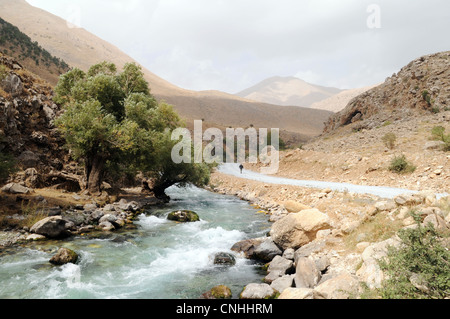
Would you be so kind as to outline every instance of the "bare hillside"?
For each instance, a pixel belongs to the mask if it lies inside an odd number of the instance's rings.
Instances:
[[[332,88],[315,85],[306,82],[300,79],[293,77],[272,77],[261,82],[256,85],[236,94],[239,96],[261,102],[287,106],[292,106],[309,107],[313,104],[328,98],[342,92],[342,90],[336,88]]]
[[[360,95],[375,87],[376,86],[365,87],[361,88],[346,90],[325,100],[312,104],[310,107],[314,109],[325,110],[330,111],[336,113],[342,111],[348,104],[351,100]]]
[[[153,93],[157,99],[162,100],[174,105],[177,111],[186,119],[188,123],[195,119],[202,119],[215,125],[230,126],[241,126],[245,123],[252,124],[256,127],[276,127],[295,135],[301,140],[319,135],[323,129],[323,124],[331,114],[330,112],[296,108],[287,108],[282,106],[263,104],[221,92],[215,91],[196,92],[182,89],[162,79],[143,67],[144,73]],[[0,0],[0,16],[7,21],[17,26],[34,41],[36,41],[53,55],[61,58],[71,66],[85,70],[93,64],[106,60],[113,62],[119,67],[123,66],[126,62],[137,62],[114,46],[81,28],[69,28],[65,20],[28,4],[25,0]]]

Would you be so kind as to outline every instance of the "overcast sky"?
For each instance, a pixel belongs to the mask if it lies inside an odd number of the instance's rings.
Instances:
[[[444,0],[230,0],[26,0],[31,4],[55,14],[80,26],[118,47],[154,73],[174,84],[187,89],[198,90],[214,89],[230,93],[236,93],[272,76],[295,76],[311,83],[342,88],[354,88],[380,83],[414,59],[426,54],[450,50],[450,1]]]

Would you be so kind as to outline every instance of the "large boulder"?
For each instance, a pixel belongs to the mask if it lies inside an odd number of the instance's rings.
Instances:
[[[357,297],[360,293],[360,283],[357,277],[345,272],[338,276],[331,279],[325,281],[319,285],[314,289],[314,299],[348,299]]]
[[[71,250],[66,248],[60,248],[57,253],[57,254],[52,257],[49,262],[54,265],[64,265],[70,263],[71,263],[75,264],[78,260],[79,257],[78,254]]]
[[[33,225],[30,231],[37,234],[42,235],[48,238],[54,239],[66,237],[69,235],[68,230],[71,223],[64,219],[60,216],[55,216],[53,217],[49,217],[42,220]]]
[[[331,228],[329,217],[316,209],[308,209],[295,214],[291,214],[276,222],[272,227],[270,234],[275,243],[284,250],[291,248],[297,249],[309,243],[315,239],[318,231]]]
[[[305,257],[301,257],[297,262],[295,278],[294,277],[295,284],[297,288],[314,288],[319,282],[321,278],[321,273],[317,267],[314,261],[309,258]]]

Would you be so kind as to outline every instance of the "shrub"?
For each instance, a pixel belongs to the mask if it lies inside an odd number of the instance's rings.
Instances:
[[[437,126],[433,128],[431,132],[432,136],[433,139],[436,140],[443,141],[444,143],[443,150],[446,151],[450,151],[450,134],[446,134],[445,132],[445,128],[441,126]]]
[[[409,163],[406,158],[405,155],[400,155],[402,156],[397,156],[392,159],[389,169],[390,171],[401,174],[406,173],[411,173],[415,171],[416,167]]]
[[[0,151],[0,184],[4,183],[8,178],[10,174],[14,173],[15,171],[15,164],[16,164],[14,159],[11,155],[2,153]]]
[[[7,74],[7,69],[4,65],[0,65],[0,82],[6,78]]]
[[[432,102],[431,104],[431,97],[430,93],[426,90],[425,89],[422,93],[422,96],[425,101],[426,101],[429,106],[431,106]]]
[[[400,230],[399,234],[402,244],[399,248],[390,248],[387,257],[380,261],[380,266],[388,279],[384,281],[380,292],[382,297],[386,299],[443,299],[450,296],[450,252],[443,244],[444,240],[448,240],[448,234],[439,234],[431,223],[422,227],[420,215],[413,215],[417,223],[417,227]]]
[[[396,143],[397,139],[396,135],[393,133],[387,133],[387,134],[383,136],[382,140],[387,148],[391,149],[391,150],[395,148]]]

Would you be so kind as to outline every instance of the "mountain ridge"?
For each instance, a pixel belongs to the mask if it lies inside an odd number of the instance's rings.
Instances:
[[[236,94],[241,97],[261,102],[286,106],[309,107],[313,104],[345,91],[341,89],[312,84],[296,77],[289,76],[287,77],[275,76],[264,80]]]
[[[245,127],[251,124],[260,128],[279,128],[293,136],[297,136],[297,141],[304,141],[318,135],[322,132],[324,123],[332,113],[331,112],[302,109],[295,107],[288,108],[277,105],[271,105],[254,101],[219,91],[191,91],[180,88],[161,78],[143,67],[144,75],[150,86],[152,94],[159,100],[163,100],[170,104],[174,105],[176,110],[189,124],[196,120],[203,119],[208,123],[226,127],[232,126]],[[106,60],[115,63],[119,69],[127,62],[139,63],[111,44],[81,28],[69,28],[66,21],[52,14],[29,5],[25,0],[0,0],[0,16],[7,21],[17,26],[34,41],[38,42],[52,54],[63,59],[71,66],[86,70],[92,65]],[[255,117],[255,111],[259,116]]]

